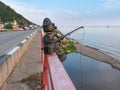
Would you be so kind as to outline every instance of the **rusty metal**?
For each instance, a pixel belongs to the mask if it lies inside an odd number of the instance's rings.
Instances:
[[[62,40],[67,36],[76,31],[82,28],[85,28],[82,26],[78,28],[77,28],[66,34],[61,36],[60,37],[54,34],[54,32],[50,31],[52,32],[46,32],[46,34],[44,36],[42,42],[43,40],[44,46],[44,53],[48,55],[52,55],[55,51],[56,52],[60,60],[63,61],[66,59],[66,55],[63,51],[63,53],[58,52],[62,49],[63,49],[62,45],[63,47],[61,40]]]
[[[56,54],[56,53],[51,54],[53,55],[47,55],[43,53],[42,54],[43,58],[40,59],[45,59],[41,61],[45,61],[43,63],[43,67],[42,82],[42,90],[76,90],[76,89],[71,80],[62,64],[59,59],[57,55]]]

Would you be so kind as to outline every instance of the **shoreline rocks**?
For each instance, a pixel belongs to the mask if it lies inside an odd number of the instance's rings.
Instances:
[[[106,54],[99,50],[99,49],[84,45],[81,44],[77,42],[75,45],[76,47],[76,53],[79,53],[86,56],[94,59],[100,61],[111,65],[112,67],[117,69],[120,70],[120,61]]]

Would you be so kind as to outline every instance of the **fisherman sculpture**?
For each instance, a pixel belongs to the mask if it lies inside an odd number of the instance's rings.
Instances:
[[[73,52],[76,50],[74,43],[74,42],[67,38],[65,37],[68,35],[69,35],[75,31],[81,28],[82,28],[84,27],[80,27],[64,35],[58,30],[54,23],[53,24],[49,18],[45,18],[43,21],[43,30],[45,34],[43,38],[44,48],[44,53],[50,55],[54,53],[55,52],[57,53],[58,57],[61,61],[64,61],[66,58],[66,54]]]

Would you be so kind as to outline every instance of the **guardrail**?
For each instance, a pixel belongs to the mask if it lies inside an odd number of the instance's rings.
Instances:
[[[43,67],[42,82],[42,90],[76,90],[76,89],[67,73],[63,65],[59,59],[58,58],[55,52],[53,55],[44,55],[44,51],[45,50],[41,49],[41,55],[42,53],[41,57],[42,55],[41,59],[42,61],[40,62],[43,62]],[[40,34],[40,38],[42,38],[42,31]],[[41,45],[43,49],[42,39],[41,40]]]
[[[16,65],[19,61],[22,56],[27,49],[27,48],[35,35],[36,35],[37,32],[33,32],[35,33],[31,34],[27,37],[20,43],[14,48],[10,51],[0,58],[0,88],[1,88],[7,78],[11,73]]]

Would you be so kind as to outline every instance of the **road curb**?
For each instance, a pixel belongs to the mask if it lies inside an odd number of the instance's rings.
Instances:
[[[22,57],[24,53],[27,49],[27,48],[33,39],[36,34],[37,34],[37,31],[34,32],[28,36],[23,40],[14,48],[4,55],[5,56],[0,57],[1,61],[0,59],[0,89],[7,78],[11,73],[16,65],[19,61],[21,57]]]

